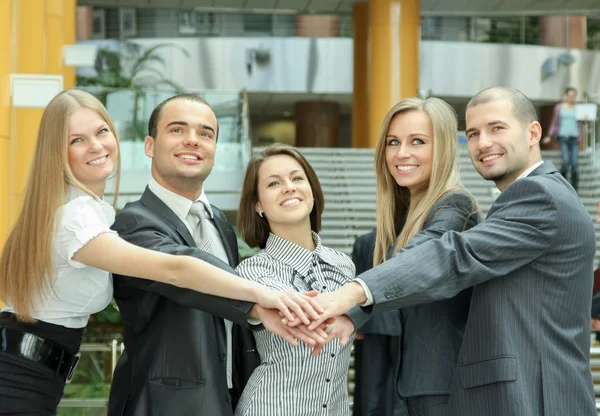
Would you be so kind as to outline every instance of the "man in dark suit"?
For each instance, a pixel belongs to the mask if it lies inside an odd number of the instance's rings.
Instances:
[[[321,319],[344,313],[356,305],[366,305],[351,312],[350,316],[356,327],[374,313],[453,297],[466,287],[473,287],[471,306],[448,404],[448,416],[480,416],[597,415],[589,360],[590,342],[589,321],[590,317],[595,234],[592,220],[574,191],[551,162],[543,162],[538,144],[542,134],[533,105],[523,94],[514,89],[498,87],[482,91],[468,103],[466,115],[468,150],[474,166],[484,178],[495,182],[501,193],[492,206],[484,222],[464,232],[448,231],[440,238],[397,253],[395,257],[359,276],[357,280],[334,292],[323,295],[319,300],[327,309]]]
[[[147,416],[186,415],[232,415],[235,403],[252,372],[259,363],[253,337],[248,328],[248,318],[259,317],[270,331],[265,320],[269,316],[280,322],[277,312],[265,310],[251,303],[211,296],[153,281],[114,275],[114,293],[123,319],[125,351],[115,369],[109,403],[109,415]],[[188,94],[173,97],[163,102],[153,111],[149,123],[149,134],[145,141],[145,153],[152,158],[152,178],[140,200],[126,205],[117,217],[113,227],[123,239],[139,246],[172,254],[195,256],[232,273],[238,262],[238,248],[235,233],[222,212],[210,204],[203,190],[203,184],[213,168],[218,131],[217,119],[210,106],[199,96]],[[207,230],[212,233],[207,238],[200,235]],[[193,210],[196,205],[202,213]]]
[[[403,416],[407,414],[404,401],[395,393],[396,385],[395,381],[396,371],[399,365],[402,327],[399,315],[399,311],[395,310],[374,317],[358,328],[354,344],[354,352],[355,382],[353,416]],[[360,274],[372,268],[376,235],[376,231],[372,231],[357,238],[353,246],[352,259],[356,267],[356,275]]]

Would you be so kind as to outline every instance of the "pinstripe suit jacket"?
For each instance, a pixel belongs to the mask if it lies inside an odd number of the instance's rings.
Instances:
[[[576,194],[551,163],[545,162],[527,177],[515,181],[502,192],[491,208],[485,222],[463,233],[449,231],[439,239],[431,240],[409,250],[402,250],[393,258],[360,276],[372,292],[374,305],[362,309],[363,316],[351,314],[356,327],[372,313],[450,298],[466,288],[473,286],[471,307],[452,385],[448,416],[531,416],[596,415],[594,394],[589,362],[590,334],[589,328],[595,236],[593,223]]]

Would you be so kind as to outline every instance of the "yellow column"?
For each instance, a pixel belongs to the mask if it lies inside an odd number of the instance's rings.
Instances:
[[[76,27],[77,5],[77,0],[62,0],[63,8],[63,19],[62,23],[63,27],[63,45],[74,45],[76,42]],[[63,74],[64,78],[63,83],[65,89],[73,87],[76,85],[76,67],[68,67],[63,65]]]
[[[63,75],[63,53],[64,37],[63,18],[64,14],[63,7],[64,0],[45,0],[46,7],[45,22],[46,54],[46,74]]]
[[[369,4],[365,2],[363,3],[354,3],[353,8],[353,80],[352,113],[352,146],[355,148],[365,148],[370,147],[369,138],[369,111],[368,77],[369,65],[368,57],[369,27]]]
[[[420,0],[369,0],[369,70],[368,74],[369,84],[369,147],[375,147],[384,116],[393,105],[404,98],[416,96],[419,82],[420,5]]]
[[[8,235],[9,225],[9,163],[10,157],[9,153],[10,133],[10,100],[11,46],[12,0],[0,1],[0,251]]]
[[[46,0],[19,0],[13,2],[13,23],[15,24],[12,41],[15,47],[11,52],[13,63],[12,72],[24,74],[46,74],[48,67],[46,63]],[[9,175],[10,198],[9,203],[9,219],[11,223],[15,220],[20,208],[23,192],[29,173],[32,157],[35,147],[39,123],[44,109],[30,108],[13,108],[11,116],[11,129]]]
[[[419,78],[420,68],[419,61],[420,55],[419,51],[420,39],[420,0],[402,0],[401,4],[400,23],[400,64],[399,68],[400,74],[400,99],[417,96],[419,85]]]

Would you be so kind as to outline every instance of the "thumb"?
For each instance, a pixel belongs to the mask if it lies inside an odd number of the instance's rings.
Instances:
[[[309,297],[315,297],[319,295],[319,292],[315,290],[310,290],[312,291],[304,292],[303,294]]]

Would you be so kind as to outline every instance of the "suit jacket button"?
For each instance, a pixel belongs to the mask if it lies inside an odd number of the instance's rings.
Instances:
[[[225,361],[227,356],[226,353],[220,353],[219,357],[221,361]]]
[[[391,299],[395,297],[394,295],[394,291],[392,290],[387,290],[384,294],[384,295],[387,299]]]
[[[233,307],[237,308],[241,308],[242,307],[242,303],[240,301],[236,300],[235,299],[232,303]]]

